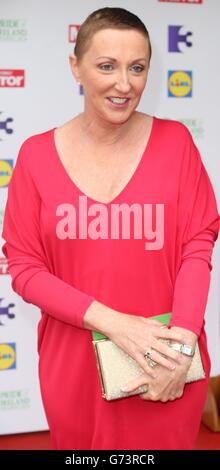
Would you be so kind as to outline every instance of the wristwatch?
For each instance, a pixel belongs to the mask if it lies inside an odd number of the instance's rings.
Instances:
[[[182,354],[187,355],[185,356],[193,357],[195,352],[192,346],[186,344],[180,343],[170,343],[170,347],[175,350],[181,353]]]

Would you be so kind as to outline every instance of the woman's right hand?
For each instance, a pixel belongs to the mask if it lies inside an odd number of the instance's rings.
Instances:
[[[149,366],[144,354],[148,351],[150,352],[150,359],[167,368],[174,371],[175,363],[179,363],[179,353],[171,348],[160,340],[172,340],[183,343],[184,342],[182,334],[164,326],[161,322],[140,316],[120,312],[109,307],[95,300],[94,300],[87,309],[83,319],[83,323],[85,328],[98,331],[104,334],[135,360],[143,369],[147,374],[154,378],[157,376],[156,369]]]
[[[175,370],[175,363],[179,363],[180,359],[178,352],[170,348],[166,343],[160,340],[173,340],[182,343],[184,342],[183,335],[174,331],[170,328],[158,321],[140,316],[120,313],[111,324],[111,328],[108,333],[108,337],[123,350],[131,356],[145,371],[149,375],[154,378],[156,378],[157,374],[156,368],[150,367],[146,359],[145,354],[148,350],[150,353],[150,359],[170,370]]]

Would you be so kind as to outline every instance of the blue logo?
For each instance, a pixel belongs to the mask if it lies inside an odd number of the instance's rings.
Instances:
[[[11,307],[12,308],[16,306],[15,305],[14,303],[9,303],[6,307],[2,307],[1,304],[1,303],[3,299],[4,298],[0,298],[0,324],[1,326],[5,324],[1,321],[1,320],[3,316],[6,316],[6,318],[13,319],[15,318],[15,314],[9,311]]]
[[[7,187],[9,184],[13,171],[13,160],[9,159],[6,160],[0,159],[0,188],[3,187]]]
[[[13,118],[10,117],[5,120],[0,120],[0,130],[4,130],[7,134],[11,134],[13,133],[13,129],[7,125],[11,122],[13,122]],[[1,115],[3,113],[1,112],[0,112]]]
[[[193,33],[190,31],[182,35],[180,31],[183,26],[177,26],[171,25],[173,26],[168,26],[168,51],[171,52],[182,53],[182,51],[179,47],[180,42],[181,43],[185,43],[186,47],[192,47],[192,45],[191,38]]]

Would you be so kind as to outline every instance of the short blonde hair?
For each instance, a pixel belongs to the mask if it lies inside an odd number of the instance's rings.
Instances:
[[[97,10],[91,13],[82,24],[77,35],[76,41],[74,49],[74,53],[79,61],[82,59],[83,55],[88,49],[92,38],[95,33],[103,29],[111,28],[114,29],[134,29],[140,32],[145,36],[148,43],[149,49],[149,63],[151,56],[152,52],[150,39],[148,31],[143,22],[134,14],[122,8],[114,8],[106,7]]]

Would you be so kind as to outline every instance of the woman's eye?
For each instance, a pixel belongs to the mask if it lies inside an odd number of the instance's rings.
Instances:
[[[143,71],[144,69],[144,67],[139,65],[135,65],[131,68],[136,72],[139,73]]]
[[[113,65],[109,63],[104,63],[106,64],[100,64],[99,67],[101,70],[106,71],[112,71],[113,69]],[[144,69],[144,67],[140,65],[135,65],[130,68],[136,72],[134,73],[141,73]]]
[[[100,64],[99,66],[101,70],[109,71],[112,70],[112,68],[111,70],[112,64]]]

